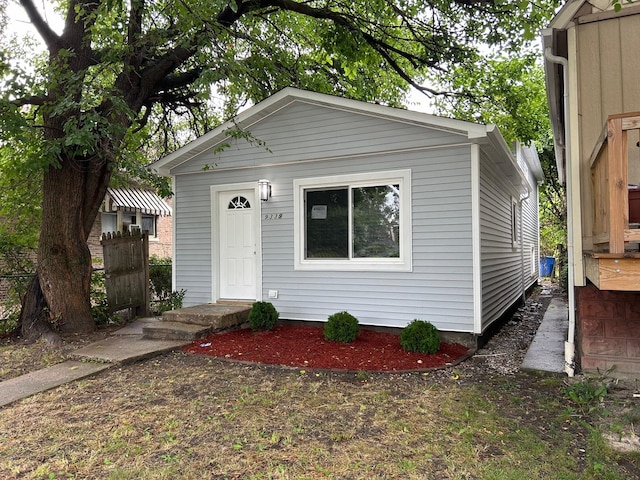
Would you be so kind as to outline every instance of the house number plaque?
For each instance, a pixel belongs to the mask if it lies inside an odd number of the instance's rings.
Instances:
[[[263,217],[264,220],[277,220],[283,218],[283,214],[281,213],[272,213],[268,214],[264,214]]]

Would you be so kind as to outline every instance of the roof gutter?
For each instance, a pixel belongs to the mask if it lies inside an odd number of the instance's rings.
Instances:
[[[518,193],[520,201],[528,198],[531,192],[531,186],[516,158],[517,153],[513,153],[500,133],[498,127],[494,124],[490,124],[486,126],[486,138],[498,152],[508,159],[511,168],[516,174],[517,172],[518,179],[517,183],[512,181],[512,185],[518,190],[518,185],[521,187]]]
[[[575,274],[573,262],[574,254],[573,221],[572,214],[567,214],[567,257],[569,262],[568,275],[568,299],[569,307],[568,311],[569,323],[567,338],[565,342],[565,371],[570,378],[575,375],[575,327],[576,323],[575,312],[575,299],[574,278]],[[544,55],[546,60],[555,64],[561,65],[563,74],[563,106],[565,118],[563,123],[564,127],[564,141],[562,146],[564,150],[566,162],[566,176],[568,180],[566,183],[567,205],[568,210],[572,208],[572,200],[573,196],[571,180],[572,176],[570,130],[570,126],[566,117],[569,111],[568,80],[568,60],[562,56],[553,55],[551,46],[545,46]]]

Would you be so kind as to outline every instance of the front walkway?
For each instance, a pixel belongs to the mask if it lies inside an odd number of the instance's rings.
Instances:
[[[173,350],[191,342],[185,341],[150,340],[143,338],[143,328],[159,320],[156,318],[141,318],[116,331],[109,337],[74,351],[71,355],[79,360],[69,360],[53,366],[4,381],[0,383],[0,407],[21,399],[79,379],[91,376],[111,367],[151,357],[161,353]]]
[[[557,373],[564,373],[565,362],[564,357],[564,345],[567,338],[568,326],[568,307],[567,302],[564,298],[553,297],[545,313],[542,321],[521,365],[521,369],[526,370],[536,370]]]

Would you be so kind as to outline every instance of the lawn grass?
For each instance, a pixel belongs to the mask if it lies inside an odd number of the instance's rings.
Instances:
[[[120,368],[31,397],[0,410],[0,478],[55,479],[71,478],[94,479],[399,479],[626,479],[640,464],[637,457],[624,457],[607,450],[598,431],[568,407],[560,379],[532,374],[473,378],[462,369],[428,374],[384,375],[335,374],[234,364],[206,357],[175,353]]]

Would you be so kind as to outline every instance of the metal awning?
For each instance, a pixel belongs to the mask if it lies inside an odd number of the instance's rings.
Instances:
[[[130,211],[135,211],[139,210],[143,213],[161,216],[168,216],[172,214],[171,209],[162,198],[152,191],[148,191],[135,188],[108,188],[105,200],[105,211],[115,211],[119,210]]]

